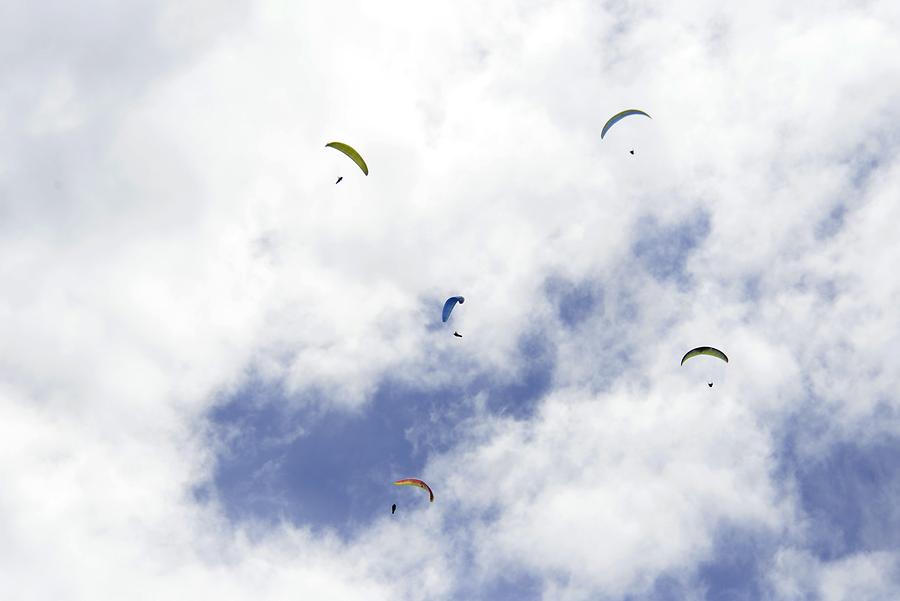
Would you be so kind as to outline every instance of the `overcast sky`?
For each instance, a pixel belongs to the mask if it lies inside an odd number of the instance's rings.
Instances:
[[[607,2],[580,0],[343,1],[48,0],[0,3],[0,598],[11,600],[137,600],[782,601],[900,600],[900,159],[900,4],[895,0]],[[682,354],[700,344],[724,349],[731,363],[702,356],[680,367]],[[327,141],[355,145],[370,165],[367,177]],[[428,480],[437,499],[390,483],[407,476]],[[652,114],[623,120],[600,140],[604,121],[626,107]],[[447,325],[439,320],[443,300],[464,295]]]

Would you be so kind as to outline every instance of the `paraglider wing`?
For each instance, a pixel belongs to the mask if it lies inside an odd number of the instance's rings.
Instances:
[[[340,142],[333,142],[326,144],[326,147],[331,147],[345,154],[356,163],[366,176],[368,175],[368,168],[365,162],[359,153],[355,149],[348,145]]]
[[[448,320],[453,309],[457,303],[464,304],[464,297],[460,296],[455,296],[447,299],[444,304],[442,314],[442,322],[446,322]]]
[[[421,488],[429,493],[430,497],[430,502],[434,502],[434,496],[433,492],[429,486],[423,481],[419,479],[401,479],[393,482],[394,485],[401,486],[413,486]]]
[[[688,359],[702,355],[706,355],[718,358],[728,363],[728,357],[721,351],[712,347],[705,346],[701,347],[698,347],[687,352],[682,359],[681,364],[682,366]]]
[[[604,126],[601,132],[601,138],[602,140],[612,126],[625,117],[632,115],[643,115],[653,119],[646,112],[636,109],[629,109],[620,112],[611,117]]]

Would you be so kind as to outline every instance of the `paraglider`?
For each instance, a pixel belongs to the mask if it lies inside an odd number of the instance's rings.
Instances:
[[[649,114],[641,110],[635,109],[627,109],[612,116],[605,124],[601,132],[601,139],[603,139],[610,128],[623,118],[633,115],[643,115],[652,119]]]
[[[343,153],[356,163],[366,176],[368,175],[368,167],[360,154],[355,149],[348,145],[340,142],[330,142],[325,146],[333,148]]]
[[[631,151],[630,149],[630,154],[633,155],[635,154],[633,148]]]
[[[683,356],[681,363],[682,367],[686,361],[695,357],[702,355],[706,355],[717,358],[727,363],[729,361],[724,352],[715,348],[707,346],[703,346],[692,349]],[[713,388],[713,381],[707,381],[708,387]]]
[[[447,322],[450,316],[450,315],[457,303],[462,304],[464,303],[464,297],[460,296],[455,296],[447,299],[444,304],[442,312],[442,322]]]
[[[394,485],[401,486],[413,486],[421,488],[429,493],[430,498],[429,499],[430,503],[434,501],[434,495],[430,487],[423,480],[417,479],[409,478],[411,479],[403,479],[393,482]]]
[[[343,177],[341,176],[340,175],[335,183],[336,184],[340,183],[342,181]]]
[[[462,338],[462,335],[455,331],[454,330],[454,334],[453,334],[455,337]]]
[[[397,506],[396,504],[392,504],[391,510],[392,516],[395,513]]]

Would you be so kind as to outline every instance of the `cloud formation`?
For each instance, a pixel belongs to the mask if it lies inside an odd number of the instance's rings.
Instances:
[[[900,593],[895,509],[900,447],[897,284],[900,84],[900,10],[891,2],[762,3],[725,9],[717,3],[469,2],[430,6],[407,2],[260,3],[160,2],[119,4],[96,1],[0,8],[0,230],[0,435],[8,452],[0,455],[0,597],[12,599],[689,599],[895,599]],[[677,365],[684,350],[702,344],[722,346],[733,360],[727,366]],[[438,498],[431,507],[411,490],[390,491],[390,480],[413,475],[430,481]],[[598,132],[610,114],[634,105],[654,118],[620,122],[601,143]],[[467,297],[448,324],[465,335],[455,340],[439,321],[441,302],[454,293]],[[349,141],[367,157],[369,177],[324,143]]]

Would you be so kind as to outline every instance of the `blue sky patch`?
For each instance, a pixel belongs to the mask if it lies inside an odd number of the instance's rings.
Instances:
[[[843,442],[833,446],[826,455],[800,465],[797,475],[802,506],[810,522],[809,528],[812,550],[821,560],[835,560],[855,553],[897,549],[900,545],[900,505],[896,502],[900,491],[900,438],[887,438],[870,444]]]
[[[815,236],[817,240],[826,240],[836,235],[843,227],[845,223],[845,219],[847,212],[846,205],[839,204],[830,211],[828,215],[817,224],[815,228]]]
[[[689,277],[685,270],[686,262],[689,255],[710,233],[710,221],[708,213],[698,210],[682,221],[673,225],[660,223],[656,218],[651,216],[640,219],[636,225],[634,234],[636,239],[632,247],[632,251],[640,265],[656,279],[662,281],[675,281],[681,288],[689,285]]]
[[[570,328],[575,328],[583,322],[595,312],[603,310],[604,297],[602,288],[587,280],[576,282],[557,276],[548,278],[544,287],[548,298],[556,308],[558,317],[563,324]]]
[[[766,566],[776,548],[774,541],[769,541],[759,533],[740,528],[724,527],[717,532],[714,555],[712,559],[700,565],[697,575],[697,582],[705,592],[705,599],[709,601],[756,601],[764,597],[764,581]]]
[[[684,584],[672,576],[667,574],[663,574],[655,579],[652,589],[645,594],[637,595],[629,595],[624,598],[624,601],[681,601],[686,598],[688,591]]]
[[[212,484],[197,490],[198,500],[215,494],[231,520],[251,519],[273,522],[284,519],[318,528],[331,528],[346,535],[389,511],[392,502],[401,507],[417,500],[390,484],[395,479],[420,476],[430,454],[445,452],[462,439],[459,429],[476,414],[471,399],[484,392],[489,412],[517,419],[528,419],[551,386],[556,363],[555,345],[538,330],[520,339],[517,375],[508,381],[499,381],[487,372],[458,386],[435,391],[416,390],[395,381],[384,381],[368,404],[360,412],[322,411],[311,406],[297,407],[277,388],[254,382],[210,413],[210,424],[221,449]]]

